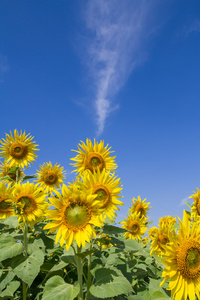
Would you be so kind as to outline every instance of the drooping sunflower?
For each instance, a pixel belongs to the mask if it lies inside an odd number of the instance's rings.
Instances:
[[[131,199],[132,201],[132,205],[130,209],[129,208],[130,213],[134,213],[134,212],[138,213],[141,218],[143,216],[146,217],[149,209],[150,201],[149,203],[145,203],[146,199],[145,199],[142,201],[140,196],[139,195],[137,200],[136,198]]]
[[[8,134],[7,133],[5,139],[1,139],[4,141],[0,141],[0,153],[1,157],[5,158],[7,163],[9,163],[11,167],[15,165],[19,166],[23,168],[24,166],[29,167],[31,163],[36,160],[37,156],[34,152],[40,150],[35,147],[39,146],[37,144],[36,146],[34,141],[32,141],[34,137],[30,136],[30,134],[25,135],[25,132],[20,131],[20,133],[15,128],[14,133],[13,135],[11,131],[10,130],[10,135]]]
[[[125,238],[127,239],[140,240],[141,242],[143,236],[147,230],[146,221],[143,215],[142,217],[136,212],[132,213],[134,214],[128,214],[127,219],[126,219],[120,223],[124,224],[121,227],[127,230],[127,231],[124,235]]]
[[[61,184],[63,184],[65,177],[65,172],[63,167],[60,167],[60,165],[57,165],[57,163],[53,166],[51,162],[47,163],[44,163],[44,164],[40,166],[40,170],[37,170],[37,175],[36,173],[37,178],[35,181],[39,183],[41,187],[45,189],[48,192],[52,192],[56,190],[54,189],[59,189],[61,188]]]
[[[163,226],[161,225],[163,224],[170,227],[170,226],[174,226],[176,223],[176,218],[171,216],[163,216],[165,217],[161,217],[159,220],[159,227]]]
[[[120,179],[104,169],[101,173],[99,169],[97,172],[93,173],[89,171],[88,172],[88,173],[83,176],[82,177],[83,184],[82,185],[82,190],[86,192],[89,190],[92,190],[92,194],[96,195],[96,200],[100,201],[100,207],[102,210],[103,215],[106,217],[106,214],[112,221],[116,213],[115,212],[115,211],[120,209],[116,206],[123,205],[125,204],[117,199],[122,197],[118,195],[121,193],[122,187],[119,185],[121,184]]]
[[[166,249],[165,245],[166,246],[167,245],[175,238],[176,234],[174,228],[172,228],[164,224],[162,224],[151,238],[152,240],[150,250],[151,248],[151,250],[150,254],[153,255],[154,253],[159,256],[161,256],[165,253]]]
[[[13,168],[18,167],[15,165],[14,164],[11,168],[10,164],[6,163],[6,161],[2,162],[4,163],[0,162],[0,176],[1,180],[3,180],[5,184],[7,184],[11,182],[12,181],[16,181],[16,172],[12,172],[10,174],[10,171],[12,171]],[[19,168],[18,171],[18,180],[20,181],[25,175],[22,168]],[[3,179],[1,178],[5,177],[8,176],[12,179],[7,178],[9,179]]]
[[[199,221],[200,219],[200,191],[197,187],[197,192],[195,192],[197,193],[193,192],[194,194],[189,197],[189,198],[193,198],[194,201],[191,209],[191,217],[194,218],[195,221]]]
[[[12,206],[12,201],[13,203],[14,199],[12,195],[12,188],[8,187],[10,186],[6,187],[6,185],[2,182],[0,182],[0,219],[8,218],[9,217],[13,215],[14,215],[14,210]]]
[[[51,209],[47,212],[47,216],[52,222],[48,223],[43,229],[49,229],[49,232],[54,232],[58,230],[55,241],[57,244],[60,238],[60,243],[61,247],[65,242],[67,251],[72,243],[76,240],[78,247],[82,246],[85,247],[85,241],[90,242],[91,238],[96,236],[94,226],[100,227],[104,224],[100,221],[99,215],[101,211],[99,207],[99,201],[95,200],[96,196],[88,192],[88,194],[82,193],[80,188],[75,185],[71,185],[70,188],[63,184],[62,191],[62,195],[57,191],[55,191],[57,198],[52,195],[50,200],[55,209]]]
[[[82,173],[86,170],[90,170],[91,172],[95,172],[99,169],[101,172],[104,168],[107,171],[113,171],[117,168],[117,164],[114,162],[115,156],[114,157],[110,156],[110,154],[115,151],[110,151],[111,147],[109,149],[108,146],[104,146],[104,141],[100,141],[100,143],[96,142],[94,138],[94,146],[90,139],[86,139],[86,144],[82,141],[78,145],[78,149],[80,150],[71,150],[79,153],[73,158],[70,159],[76,162],[70,164],[76,167],[76,173]]]
[[[18,221],[21,222],[25,223],[26,222],[32,226],[42,218],[44,217],[48,204],[45,199],[46,195],[41,189],[38,184],[30,183],[28,182],[24,184],[16,183],[14,187],[13,194],[13,195],[15,199],[14,204],[16,212],[16,216],[17,214],[19,216]]]
[[[165,277],[161,285],[162,285],[169,279],[169,284],[168,289],[171,290],[171,295],[172,299],[178,300],[182,299],[186,300],[188,296],[190,300],[195,300],[195,293],[198,300],[200,296],[200,226],[196,223],[191,223],[187,214],[184,210],[183,217],[183,222],[179,219],[180,230],[178,232],[177,237],[169,243],[163,256],[164,260],[164,264],[166,267],[162,273],[162,277]]]

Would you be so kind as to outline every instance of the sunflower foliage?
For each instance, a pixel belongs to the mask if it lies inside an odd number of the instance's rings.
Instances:
[[[121,200],[122,184],[116,173],[117,164],[110,148],[104,145],[103,141],[98,142],[87,139],[85,143],[81,141],[74,157],[71,164],[75,168],[76,176],[72,183],[64,184],[65,176],[64,167],[50,162],[43,163],[33,176],[25,175],[26,171],[34,162],[38,158],[35,152],[39,150],[31,135],[15,130],[0,140],[0,201],[0,299],[59,300],[70,299],[84,300],[105,299],[111,300],[170,299],[194,299],[199,297],[200,255],[199,229],[197,230],[200,194],[199,190],[191,196],[194,200],[194,204],[191,208],[191,212],[185,213],[183,221],[176,222],[176,218],[169,216],[160,218],[158,226],[149,228],[150,223],[148,217],[150,203],[140,197],[131,199],[132,203],[127,213],[127,218],[116,225],[117,212],[124,203]]]

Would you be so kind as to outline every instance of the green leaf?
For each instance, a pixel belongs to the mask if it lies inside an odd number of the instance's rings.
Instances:
[[[29,285],[29,288],[38,274],[40,270],[40,267],[43,263],[44,259],[44,254],[42,250],[35,250],[30,256],[26,258],[14,269],[14,273],[23,281]]]
[[[151,296],[152,299],[162,299],[162,298],[166,299],[170,299],[168,295],[166,293],[162,287],[160,287],[160,284],[162,280],[158,280],[151,278],[150,279],[149,288],[149,292]]]
[[[85,251],[78,254],[75,254],[78,256],[82,258],[83,259],[89,255],[90,254],[92,254],[98,251],[97,249],[93,249],[91,250]]]
[[[110,225],[105,225],[103,228],[103,233],[110,234],[117,234],[126,232],[126,230],[116,226]]]
[[[29,179],[37,178],[37,176],[33,175],[28,175],[30,176],[25,176],[22,181],[23,182]]]
[[[3,271],[3,273],[0,280],[0,289],[1,291],[6,288],[7,284],[10,283],[15,276],[15,275],[12,270],[8,271]]]
[[[16,172],[19,168],[20,167],[13,167],[9,170],[8,174],[15,174]]]
[[[20,282],[18,281],[13,281],[9,283],[6,288],[0,295],[2,297],[6,297],[13,296],[14,292],[19,288],[20,284]]]
[[[1,180],[8,180],[15,181],[8,175],[7,175],[3,177],[2,176]]]
[[[96,281],[94,285],[92,285],[90,289],[90,293],[94,296],[98,298],[104,298],[113,297],[117,296],[121,294],[126,294],[132,291],[132,287],[128,280],[123,276],[121,272],[120,272],[116,269],[114,269],[98,268],[95,273],[95,277]]]
[[[22,243],[18,243],[12,238],[14,237],[2,235],[0,238],[0,261],[2,261],[8,258],[11,258],[18,255],[18,254],[22,253],[23,249],[23,247]]]
[[[4,223],[10,227],[11,228],[17,228],[19,225],[18,221],[18,217],[17,216],[14,216],[4,219]]]
[[[45,254],[45,247],[44,243],[42,239],[35,239],[33,243],[29,243],[28,246],[28,253],[31,254],[35,251],[38,250],[42,250]]]
[[[52,277],[46,282],[44,289],[42,300],[50,300],[48,299],[55,300],[73,300],[78,295],[79,291],[79,286],[77,285],[72,285],[65,282],[64,279],[57,275]]]

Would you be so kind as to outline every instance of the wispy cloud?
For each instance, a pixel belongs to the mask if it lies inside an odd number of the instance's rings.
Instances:
[[[188,202],[186,203],[192,202],[188,200],[190,200],[189,197],[191,196],[189,196],[184,198],[180,201],[179,206],[184,206],[187,204],[184,202]]]
[[[112,101],[117,92],[122,88],[133,69],[146,60],[148,52],[145,50],[145,46],[155,28],[152,11],[154,10],[156,1],[151,2],[151,6],[147,0],[134,1],[136,0],[127,0],[123,1],[119,0],[88,0],[85,17],[87,28],[91,31],[92,35],[88,45],[88,49],[90,65],[95,84],[95,98],[94,102],[96,114],[98,130],[97,135],[101,134],[104,129],[106,120],[112,111],[118,108]]]

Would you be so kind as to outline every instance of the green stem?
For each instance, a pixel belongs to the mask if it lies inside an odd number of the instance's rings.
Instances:
[[[83,300],[83,284],[82,280],[83,272],[83,267],[82,258],[80,256],[76,255],[77,268],[78,276],[78,280],[80,289],[78,297],[78,300]],[[77,245],[77,254],[80,254],[81,252],[81,247],[78,247]]]
[[[157,279],[157,264],[155,259],[155,279]]]
[[[24,224],[24,229],[23,227],[24,231],[24,256],[27,257],[28,247],[28,225],[26,221]],[[23,290],[23,300],[26,300],[27,291],[28,289],[27,284],[23,281],[22,280]]]
[[[19,179],[19,166],[16,170],[16,183],[18,183]]]
[[[86,300],[89,295],[90,291],[89,293],[89,290],[91,286],[91,278],[92,280],[90,268],[91,268],[91,252],[88,257],[88,269],[87,284],[87,293],[85,299]],[[90,244],[90,249],[91,251],[92,247]]]

